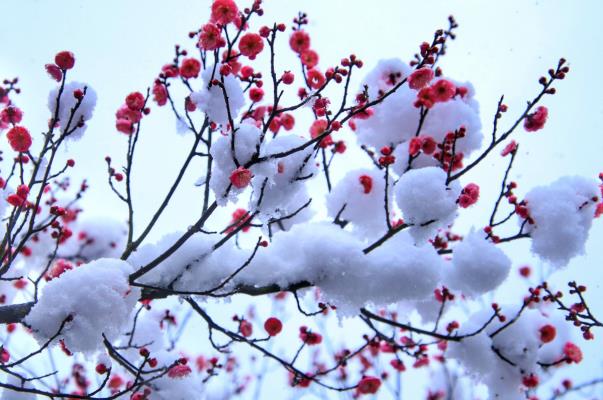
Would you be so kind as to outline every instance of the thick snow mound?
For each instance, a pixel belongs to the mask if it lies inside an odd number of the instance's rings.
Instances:
[[[483,234],[478,232],[470,234],[454,248],[453,266],[448,276],[448,285],[453,289],[459,290],[468,295],[479,295],[495,289],[505,280],[508,275],[511,265],[511,260],[502,250],[491,242],[484,239]]]
[[[595,181],[590,179],[574,176],[576,177],[564,177],[547,186],[535,187],[525,197],[530,216],[534,219],[534,225],[526,225],[532,239],[532,252],[555,266],[560,267],[565,265],[574,257],[584,253],[584,248],[594,216],[596,204],[592,199],[599,195],[599,190]]]
[[[65,325],[57,339],[62,339],[67,348],[72,351],[91,352],[101,347],[104,333],[109,339],[114,338],[125,328],[132,310],[138,298],[138,291],[131,288],[128,282],[128,276],[133,270],[127,262],[117,259],[102,258],[63,273],[60,277],[49,282],[42,290],[41,297],[24,321],[31,326],[35,337],[40,343],[44,343],[57,334],[61,325],[66,319],[71,318]]]

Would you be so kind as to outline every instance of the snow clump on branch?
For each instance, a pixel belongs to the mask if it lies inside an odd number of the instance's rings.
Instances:
[[[600,195],[596,182],[590,179],[574,176],[576,177],[564,177],[547,186],[534,187],[525,197],[530,217],[534,220],[534,224],[527,224],[528,230],[532,239],[531,249],[534,254],[558,267],[564,266],[574,257],[584,253],[584,248],[594,216],[596,205]]]
[[[65,137],[69,139],[78,140],[81,138],[87,127],[85,122],[92,118],[97,99],[96,92],[85,83],[75,82],[65,84],[58,103],[57,102],[57,97],[61,88],[57,87],[50,91],[48,99],[48,105],[50,112],[54,114],[57,104],[59,105],[57,116],[58,116],[58,125],[64,136],[67,132],[71,132]]]
[[[56,339],[61,340],[70,351],[93,352],[101,347],[103,342],[102,333],[110,340],[116,337],[128,323],[130,315],[139,296],[139,290],[132,289],[128,282],[128,275],[134,271],[129,264],[118,259],[102,258],[65,272],[58,278],[52,280],[44,287],[40,298],[24,321],[32,328],[35,337],[41,345],[57,335]],[[60,326],[66,322],[59,334]]]
[[[210,84],[215,68],[206,68],[201,75],[203,83],[202,89],[191,94],[191,99],[201,111],[205,113],[211,121],[225,126],[229,121],[229,117],[228,110],[230,110],[230,115],[234,121],[238,116],[240,111],[245,104],[245,97],[239,81],[232,75],[223,76],[223,89],[218,85]],[[221,75],[216,70],[214,79]],[[228,99],[228,108],[225,99],[225,92]]]

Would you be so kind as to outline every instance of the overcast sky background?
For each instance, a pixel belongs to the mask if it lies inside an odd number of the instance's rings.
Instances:
[[[434,29],[446,26],[448,14],[454,14],[459,24],[458,39],[450,44],[448,55],[441,61],[445,74],[457,80],[469,80],[474,84],[481,107],[484,132],[488,136],[493,112],[500,94],[504,94],[510,110],[501,127],[508,126],[539,89],[538,78],[562,56],[569,60],[571,71],[566,80],[557,83],[558,95],[546,97],[543,103],[549,108],[549,120],[545,129],[536,133],[516,132],[522,147],[513,178],[520,183],[521,194],[536,185],[548,183],[563,175],[581,175],[595,177],[603,168],[603,103],[600,95],[603,91],[603,75],[601,71],[603,32],[600,26],[603,5],[601,1],[549,1],[517,0],[501,2],[470,0],[415,1],[267,0],[264,24],[275,20],[289,24],[299,9],[309,14],[313,47],[321,56],[321,66],[335,65],[340,58],[353,52],[365,61],[367,71],[381,58],[398,57],[408,61],[422,41],[431,39]],[[14,99],[25,112],[25,125],[33,132],[42,131],[48,119],[47,94],[54,84],[44,73],[43,64],[52,62],[55,52],[66,49],[73,51],[77,59],[71,78],[86,82],[97,91],[98,99],[96,111],[83,140],[70,146],[70,157],[76,158],[76,173],[89,178],[92,188],[84,203],[96,215],[125,215],[125,210],[106,187],[104,156],[108,154],[119,160],[125,151],[126,137],[114,129],[114,113],[129,92],[144,89],[151,84],[161,66],[171,60],[175,42],[193,48],[186,34],[207,22],[210,0],[132,1],[23,0],[2,2],[0,78],[20,76],[23,93]],[[165,193],[165,181],[176,174],[178,164],[170,161],[185,150],[191,138],[176,135],[174,121],[167,110],[154,107],[151,115],[145,119],[135,171],[138,217],[144,219],[153,209],[152,199]],[[592,230],[586,257],[578,258],[555,279],[561,283],[573,277],[588,283],[592,297],[603,315],[602,283],[603,227],[599,220]],[[186,190],[176,197],[177,207],[168,210],[153,238],[183,227],[197,217],[196,210],[201,200],[197,192]],[[487,166],[467,177],[483,186],[484,191],[498,186],[502,165],[488,159]],[[600,354],[588,353],[584,368],[603,376]],[[534,262],[524,244],[512,248],[517,263]],[[479,211],[471,211],[469,221],[482,216]],[[190,184],[198,177],[191,174],[185,183]]]

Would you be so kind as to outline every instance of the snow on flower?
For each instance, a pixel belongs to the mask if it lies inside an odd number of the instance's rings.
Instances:
[[[425,117],[421,133],[432,137],[437,143],[442,143],[447,134],[465,126],[466,132],[464,137],[457,140],[456,148],[457,154],[462,153],[466,157],[479,148],[482,141],[481,122],[479,116],[479,107],[474,98],[474,90],[470,83],[462,83],[449,79],[440,79],[431,87],[423,88],[432,92],[434,101]],[[408,148],[408,142],[415,136],[420,118],[420,110],[414,105],[418,93],[405,83],[381,103],[371,108],[372,115],[368,118],[356,119],[356,132],[360,143],[377,149],[394,144],[399,149],[404,147]],[[421,74],[417,71],[411,75],[411,69],[402,61],[394,59],[380,61],[364,80],[362,86],[368,85],[369,100],[374,100],[390,90],[403,79],[409,78],[414,88],[423,83],[415,82]],[[439,164],[430,154],[421,154],[412,166],[419,167]],[[394,166],[394,171],[400,175],[406,170],[407,156],[401,158],[395,154],[399,160]],[[456,94],[461,90],[463,94]]]
[[[139,295],[138,291],[131,288],[128,283],[128,276],[132,271],[132,267],[127,263],[118,259],[105,258],[96,260],[64,273],[58,278],[52,280],[42,290],[41,296],[24,321],[32,328],[34,336],[40,343],[45,343],[57,333],[65,320],[65,326],[56,340],[63,340],[66,347],[71,351],[91,352],[102,347],[103,333],[109,338],[115,338],[125,327]]]

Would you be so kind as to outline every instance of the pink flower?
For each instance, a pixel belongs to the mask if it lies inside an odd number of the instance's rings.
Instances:
[[[233,0],[214,0],[211,9],[211,19],[213,22],[225,25],[234,21],[238,14],[238,8],[236,4]]]
[[[473,204],[473,203],[470,197],[466,195],[460,195],[458,199],[458,203],[460,207],[465,208],[467,208]]]
[[[69,270],[73,269],[73,264],[72,264],[66,260],[62,259],[58,259],[52,266],[45,276],[45,280],[49,281],[60,276],[65,272]]]
[[[7,124],[16,124],[21,122],[23,115],[22,111],[17,107],[13,106],[9,106],[4,109],[0,112],[0,122]]]
[[[107,373],[108,370],[106,365],[102,363],[98,363],[95,368],[95,370],[98,374],[103,375],[103,374]]]
[[[417,137],[414,137],[410,140],[408,150],[409,151],[409,155],[413,157],[418,155],[420,151],[422,146],[422,142],[421,138]]]
[[[563,351],[568,363],[579,363],[581,362],[583,357],[581,349],[578,346],[571,342],[567,342],[564,346]]]
[[[55,55],[55,63],[60,69],[64,70],[68,70],[72,68],[73,68],[75,62],[75,58],[73,53],[68,51],[61,51]]]
[[[530,114],[525,118],[524,122],[524,126],[525,130],[529,132],[533,132],[539,130],[543,128],[546,122],[548,115],[548,110],[545,106],[541,106],[536,109],[536,112]]]
[[[301,326],[303,327],[300,327],[300,334],[299,336],[302,341],[308,345],[316,345],[321,343],[322,341],[322,337],[320,334],[312,332],[305,326]]]
[[[440,79],[432,86],[434,91],[434,97],[436,102],[445,102],[451,99],[456,93],[456,89],[455,85],[451,82],[445,79]]]
[[[158,106],[162,106],[166,104],[168,99],[168,95],[167,90],[163,84],[157,83],[153,86],[153,99],[157,104]]]
[[[165,64],[161,69],[163,75],[167,78],[173,78],[178,76],[179,74],[179,69],[177,65],[171,64]]]
[[[63,76],[62,72],[58,66],[54,64],[46,64],[45,67],[46,71],[52,79],[58,82],[60,82]]]
[[[417,90],[422,88],[426,86],[434,77],[434,71],[430,68],[421,68],[416,70],[412,73],[408,79],[409,88]]]
[[[116,119],[126,119],[132,122],[132,123],[136,123],[139,122],[142,118],[142,113],[138,110],[134,110],[130,108],[125,105],[124,105],[120,107],[116,113]]]
[[[287,85],[289,85],[293,83],[294,79],[294,75],[292,72],[288,71],[286,71],[282,76],[282,82]]]
[[[108,383],[108,387],[115,390],[116,389],[118,389],[125,383],[123,379],[120,375],[113,375],[109,381]]]
[[[458,200],[459,207],[466,208],[476,203],[479,197],[479,186],[475,184],[470,183],[462,190]]]
[[[116,120],[116,128],[118,131],[123,133],[129,135],[133,133],[133,122],[128,119],[122,118]]]
[[[425,136],[423,137],[422,138],[422,148],[423,153],[430,155],[436,150],[437,145],[436,140],[429,136]]]
[[[145,98],[142,93],[138,92],[134,92],[129,94],[126,98],[125,103],[126,101],[126,106],[131,110],[135,111],[139,111],[144,107],[145,99]]]
[[[241,54],[248,57],[253,60],[264,48],[264,44],[262,39],[260,35],[253,33],[247,33],[242,36],[239,42],[239,50]]]
[[[0,363],[3,364],[7,363],[10,359],[10,354],[4,347],[0,347]]]
[[[15,207],[21,207],[25,205],[26,203],[26,199],[22,197],[17,194],[11,194],[6,199],[9,204]]]
[[[197,59],[193,58],[188,58],[183,60],[179,71],[181,76],[187,79],[197,78],[201,68],[201,63]]]
[[[343,154],[346,150],[347,148],[344,141],[339,141],[335,143],[335,147],[334,149],[336,153],[338,153]]]
[[[246,320],[242,320],[241,322],[240,320],[239,330],[242,336],[246,337],[250,337],[252,335],[253,331],[253,327],[250,322]]]
[[[357,386],[357,390],[359,394],[372,394],[376,393],[379,389],[381,385],[381,381],[379,378],[372,376],[364,376],[360,381]]]
[[[288,131],[294,128],[295,122],[294,116],[288,113],[284,113],[286,114],[282,114],[281,119],[280,117],[281,124],[284,128],[284,129]]]
[[[305,31],[301,30],[296,30],[291,36],[289,42],[290,46],[293,51],[297,53],[301,53],[306,50],[310,49],[310,37]]]
[[[314,67],[318,64],[319,58],[318,54],[313,50],[309,49],[304,51],[300,54],[301,61],[306,67],[310,69]]]
[[[466,185],[462,192],[467,195],[475,202],[478,200],[479,196],[479,190],[480,192],[479,186],[473,183],[469,183],[471,184]]]
[[[237,229],[239,226],[244,225],[240,230],[245,233],[249,231],[250,227],[248,224],[251,220],[248,220],[249,214],[246,210],[242,208],[237,208],[232,214],[232,219],[228,228],[225,233],[229,233]]]
[[[220,29],[213,23],[209,23],[204,25],[201,29],[199,36],[199,44],[200,48],[205,50],[212,51],[224,46],[225,46],[226,42],[222,37],[220,33]]]
[[[522,379],[522,384],[528,388],[533,388],[537,386],[538,386],[539,382],[538,376],[534,374],[529,374],[531,375],[524,376]]]
[[[519,268],[519,273],[522,277],[527,278],[531,275],[531,269],[530,267],[526,265]]]
[[[184,364],[179,364],[170,368],[168,372],[168,377],[175,379],[183,378],[189,375],[192,371],[190,367],[188,365]]]
[[[507,155],[515,152],[517,148],[517,144],[513,139],[512,141],[508,143],[502,151],[500,155],[504,157],[507,156]]]
[[[405,371],[406,369],[406,368],[403,362],[397,359],[394,359],[390,361],[390,364],[396,371],[401,372]]]
[[[28,151],[32,143],[32,139],[30,134],[28,130],[21,126],[15,126],[9,130],[6,136],[12,149],[17,152],[24,152]]]
[[[373,181],[371,177],[367,175],[362,175],[358,178],[361,185],[362,185],[364,194],[368,194],[372,191]]]
[[[252,172],[247,169],[243,167],[239,167],[231,173],[230,177],[230,181],[235,188],[241,189],[246,187],[249,183],[252,177]]]
[[[249,94],[250,99],[254,102],[259,102],[263,99],[264,93],[263,89],[255,87],[250,89]]]
[[[434,89],[428,86],[422,88],[417,95],[417,99],[414,104],[417,108],[422,106],[426,108],[431,108],[436,101]]]
[[[318,89],[324,84],[326,79],[324,75],[318,70],[314,68],[312,69],[311,69],[307,72],[307,76],[309,84],[312,89]]]
[[[310,134],[313,139],[318,137],[323,134],[326,130],[329,122],[325,119],[319,119],[314,121],[310,128]],[[323,148],[327,147],[333,143],[333,141],[330,135],[328,135],[321,139],[319,146]]]
[[[266,320],[264,324],[264,327],[269,336],[275,336],[281,332],[282,330],[283,325],[281,321],[277,318],[271,317]]]
[[[548,343],[554,340],[556,336],[556,329],[553,325],[547,324],[546,324],[539,329],[541,343]]]

